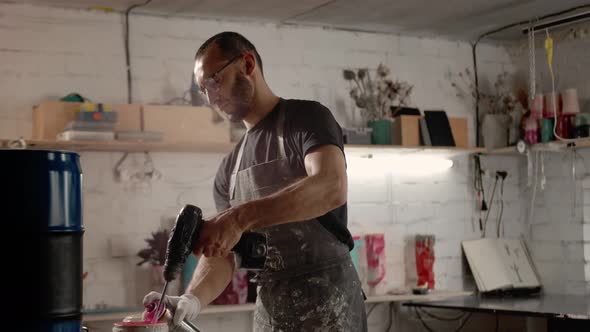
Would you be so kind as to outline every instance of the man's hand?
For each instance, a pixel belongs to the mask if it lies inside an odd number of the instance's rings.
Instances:
[[[196,296],[189,294],[185,294],[181,296],[165,296],[164,302],[171,310],[174,314],[173,319],[173,324],[178,325],[185,319],[192,321],[197,317],[201,310],[201,305],[200,301]],[[146,307],[149,303],[160,300],[161,293],[155,292],[151,292],[144,297],[143,303]]]
[[[198,257],[202,254],[206,257],[225,257],[229,254],[231,250],[238,242],[241,237],[244,230],[240,224],[238,218],[238,210],[235,208],[231,208],[222,212],[213,218],[205,221],[199,235],[197,246],[193,253]]]

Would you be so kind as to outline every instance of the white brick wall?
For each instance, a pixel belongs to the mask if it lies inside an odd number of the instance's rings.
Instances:
[[[262,55],[267,80],[276,93],[284,97],[314,99],[328,106],[342,126],[361,125],[359,114],[348,95],[348,85],[342,77],[342,69],[360,66],[374,68],[381,62],[389,65],[394,76],[415,85],[413,103],[421,109],[435,108],[447,110],[452,116],[466,116],[469,120],[470,132],[474,132],[472,106],[457,99],[451,86],[444,78],[447,71],[457,72],[471,66],[471,49],[468,43],[424,38],[336,31],[305,27],[279,27],[275,25],[155,17],[134,15],[131,19],[131,48],[135,102],[164,102],[180,95],[189,87],[193,55],[199,45],[212,34],[226,30],[240,31],[256,45]],[[127,102],[121,17],[117,14],[2,4],[0,10],[0,138],[31,136],[31,106],[40,101],[77,92],[96,101]],[[214,173],[222,156],[218,154],[153,153],[152,158],[164,177],[145,190],[113,181],[112,170],[122,153],[83,153],[85,246],[84,269],[90,273],[84,284],[84,305],[91,309],[102,304],[127,307],[137,305],[149,285],[147,270],[134,265],[138,260],[133,254],[143,246],[143,240],[165,220],[175,215],[184,203],[197,203],[208,215],[214,212],[211,190]],[[350,163],[349,221],[354,234],[384,230],[387,237],[388,287],[392,288],[415,282],[412,239],[416,233],[433,233],[437,238],[435,270],[438,288],[456,289],[473,286],[463,278],[464,267],[460,257],[460,240],[478,238],[470,171],[472,166],[467,157],[457,157],[453,168],[446,173],[425,177],[409,178],[388,170],[383,163],[370,173],[354,172],[355,162]],[[505,190],[507,227],[521,234],[518,186],[518,175],[511,171]],[[493,77],[508,64],[503,47],[485,47],[481,78]],[[248,318],[237,315],[232,329],[212,318],[203,321],[217,330],[242,329],[249,324]],[[372,328],[382,330],[386,319],[376,312],[371,318]],[[489,166],[494,169],[517,169],[513,161]],[[132,155],[140,164],[142,154]]]
[[[586,172],[588,153],[582,149],[581,154],[585,159],[577,161],[578,178],[574,184],[572,180],[571,155],[557,154],[545,154],[545,169],[547,180],[546,191],[537,191],[534,218],[531,222],[532,254],[538,262],[542,279],[551,281],[546,287],[547,292],[561,293],[566,292],[576,293],[580,290],[590,290],[590,275],[585,272],[585,263],[590,260],[586,247],[590,239],[584,229],[590,214],[590,191],[588,191]],[[560,32],[554,34],[554,68],[556,75],[556,91],[571,88],[577,88],[582,111],[590,112],[590,83],[586,76],[590,54],[590,38],[573,40],[561,38],[567,34]],[[536,51],[536,63],[537,93],[548,93],[552,88],[543,43],[544,35],[538,33],[538,41]],[[514,66],[528,77],[528,50],[524,41],[511,50]],[[531,188],[526,188],[526,180],[521,185],[523,193],[527,195],[530,208]],[[522,167],[523,180],[526,176],[526,163]],[[570,273],[566,276],[563,272],[566,267]],[[576,196],[575,206],[573,200]]]
[[[588,153],[581,151],[584,161],[577,160],[577,181],[572,183],[571,155],[551,153],[544,156],[546,183],[544,191],[540,186],[541,176],[539,175],[533,218],[530,222],[528,235],[531,252],[536,264],[546,291],[550,293],[577,293],[581,290],[585,292],[589,278],[585,271],[585,264],[588,258],[585,252],[585,244],[588,240],[584,231],[584,219],[587,215],[586,211],[590,201],[590,197],[582,187],[587,180],[584,175]],[[523,159],[521,189],[527,203],[526,221],[531,205],[532,186],[527,188],[526,160]],[[574,196],[576,200],[574,205]]]

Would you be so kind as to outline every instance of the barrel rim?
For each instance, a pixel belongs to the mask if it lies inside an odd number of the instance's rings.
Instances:
[[[12,152],[21,151],[16,153],[20,153],[27,151],[25,152],[36,153],[46,153],[50,152],[57,153],[71,154],[73,155],[80,156],[80,154],[76,151],[71,150],[53,149],[18,149],[8,148],[2,147],[4,148],[0,148],[0,152],[5,151],[10,151]]]

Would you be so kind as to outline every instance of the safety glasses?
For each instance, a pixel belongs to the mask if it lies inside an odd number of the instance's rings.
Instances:
[[[227,67],[240,58],[243,54],[239,54],[231,59],[222,67],[207,78],[203,80],[203,83],[201,88],[208,96],[212,92],[216,92],[219,90],[221,81],[221,74]]]

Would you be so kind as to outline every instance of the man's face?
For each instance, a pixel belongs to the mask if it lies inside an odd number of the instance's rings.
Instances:
[[[210,104],[216,106],[230,117],[231,121],[239,121],[243,119],[249,111],[253,96],[253,84],[246,75],[243,69],[244,64],[243,53],[229,59],[222,54],[216,45],[211,45],[206,51],[204,55],[195,61],[195,80],[202,90],[206,95]]]

